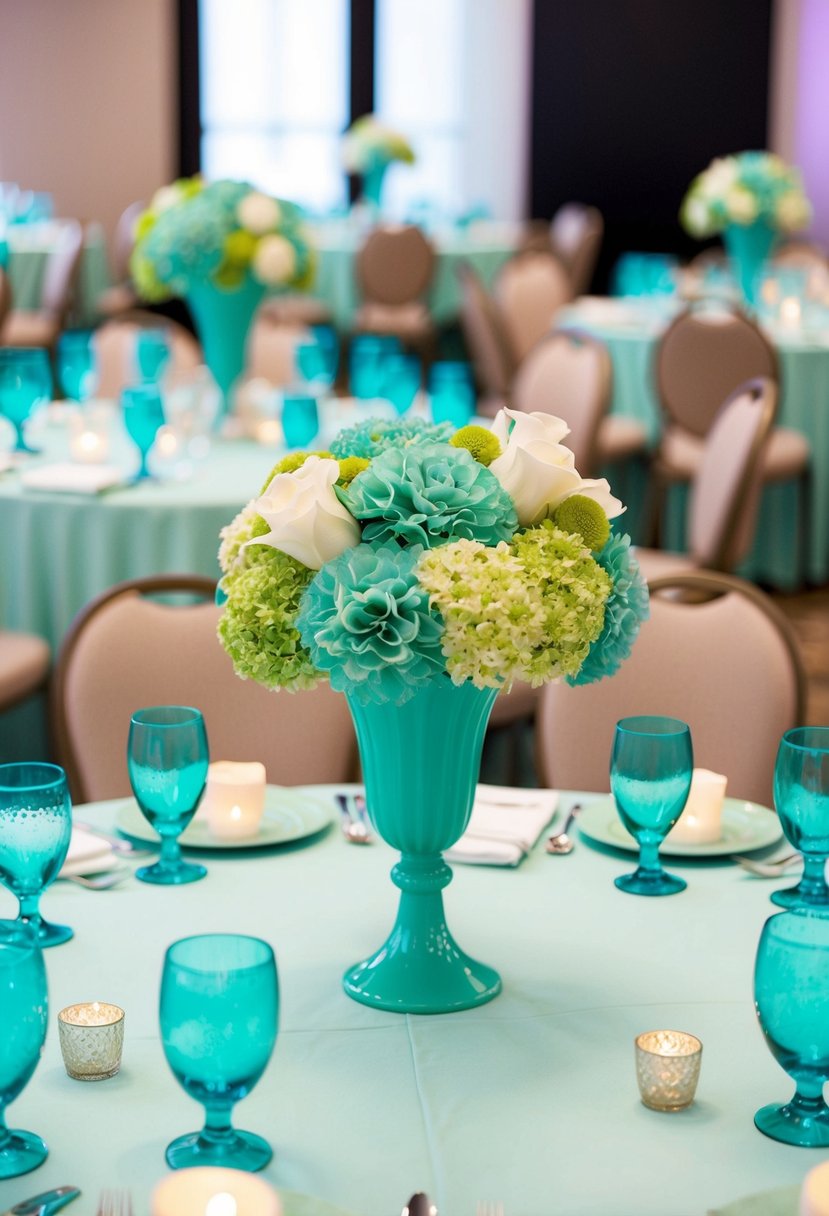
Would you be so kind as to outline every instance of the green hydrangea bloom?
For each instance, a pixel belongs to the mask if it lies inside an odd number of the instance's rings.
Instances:
[[[221,530],[218,557],[219,565],[226,577],[238,569],[240,561],[247,554],[251,555],[244,563],[250,565],[250,558],[261,551],[261,547],[254,550],[243,550],[243,546],[249,541],[266,534],[270,530],[268,525],[255,509],[255,500],[251,500],[237,515],[231,523]]]
[[[468,450],[476,461],[485,466],[489,466],[501,453],[501,446],[495,435],[484,427],[476,425],[469,425],[459,429],[449,440],[450,445]]]
[[[555,524],[569,534],[575,533],[582,537],[587,547],[594,552],[601,551],[610,536],[610,523],[604,511],[598,502],[584,495],[576,494],[566,499],[558,506],[553,516]]]
[[[171,293],[169,287],[158,278],[152,260],[136,252],[132,256],[130,263],[130,273],[137,291],[142,298],[150,302],[160,302],[170,298]]]

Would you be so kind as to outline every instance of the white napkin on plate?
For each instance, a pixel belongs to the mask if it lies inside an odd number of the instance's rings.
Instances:
[[[507,866],[517,866],[532,849],[554,816],[559,796],[556,791],[545,789],[522,789],[479,784],[467,831],[446,855],[450,862]]]
[[[83,465],[66,462],[41,466],[22,472],[20,479],[21,485],[28,489],[52,492],[61,492],[93,495],[124,483],[125,479],[124,473],[120,469],[110,465]]]
[[[67,856],[58,876],[77,875],[84,876],[102,872],[116,868],[120,864],[108,842],[96,835],[78,828],[73,828]]]

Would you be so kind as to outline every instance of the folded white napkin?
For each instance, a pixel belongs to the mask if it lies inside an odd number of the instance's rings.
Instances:
[[[507,866],[517,866],[532,849],[554,816],[558,800],[557,791],[542,789],[523,789],[485,785],[479,785],[467,831],[446,855],[450,862]]]
[[[119,863],[113,851],[107,841],[93,834],[78,828],[73,828],[67,856],[58,876],[77,875],[85,876],[116,868]]]
[[[21,474],[20,481],[25,488],[51,492],[61,492],[93,495],[122,484],[125,479],[123,471],[111,465],[84,465],[67,463],[46,465],[28,470]]]

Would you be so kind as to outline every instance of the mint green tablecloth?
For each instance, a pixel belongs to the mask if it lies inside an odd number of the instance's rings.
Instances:
[[[8,270],[12,288],[14,307],[32,310],[39,307],[43,279],[48,255],[55,243],[56,222],[50,221],[43,224],[14,226],[8,230],[9,258]],[[76,325],[93,325],[98,318],[96,302],[101,294],[111,283],[104,235],[99,225],[89,225],[86,230],[84,248],[78,273],[72,321]]]
[[[459,866],[445,895],[449,922],[462,946],[501,970],[505,992],[480,1010],[445,1016],[400,1016],[355,1005],[339,989],[343,969],[376,947],[390,928],[398,894],[387,876],[395,855],[384,845],[349,847],[335,827],[316,844],[263,854],[205,856],[210,872],[203,882],[179,889],[153,888],[134,882],[101,894],[60,882],[43,898],[45,915],[74,925],[75,940],[46,954],[52,1014],[44,1058],[22,1097],[11,1106],[11,1125],[35,1129],[49,1142],[52,1155],[36,1175],[0,1185],[0,1211],[26,1195],[68,1181],[84,1188],[72,1216],[93,1216],[100,1187],[132,1187],[136,1216],[146,1216],[149,1189],[165,1172],[163,1149],[172,1137],[199,1125],[199,1107],[185,1096],[166,1067],[158,1035],[158,990],[164,949],[173,939],[197,932],[230,931],[262,935],[275,947],[282,985],[281,1028],[273,1060],[260,1084],[238,1109],[237,1123],[268,1136],[277,1153],[266,1175],[272,1182],[366,1216],[395,1216],[414,1189],[427,1190],[442,1216],[474,1216],[476,1200],[502,1201],[506,1216],[698,1216],[754,1192],[797,1184],[822,1155],[774,1143],[754,1130],[753,1114],[761,1104],[789,1097],[793,1087],[764,1044],[752,1007],[753,954],[775,884],[750,878],[732,864],[674,864],[688,880],[688,890],[675,898],[652,900],[623,895],[612,880],[631,866],[631,858],[600,853],[580,842],[570,857],[549,857],[539,847],[517,871]],[[660,1027],[687,1029],[703,1039],[704,1053],[696,1104],[684,1113],[660,1114],[641,1106],[636,1088],[633,1041],[637,1032]],[[93,1085],[69,1081],[61,1065],[54,1015],[68,1003],[96,999],[117,1002],[127,1011],[123,1070],[117,1078]],[[81,819],[112,826],[113,807],[85,808]],[[14,913],[14,900],[0,887],[0,916]]]

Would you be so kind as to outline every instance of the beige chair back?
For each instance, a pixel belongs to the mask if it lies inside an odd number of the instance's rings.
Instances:
[[[83,250],[84,230],[80,222],[76,220],[63,221],[54,247],[47,259],[41,293],[41,310],[47,312],[61,320],[65,317],[70,305],[72,293]]]
[[[714,417],[727,397],[741,384],[757,377],[765,377],[779,382],[778,365],[774,350],[757,326],[742,313],[718,307],[683,311],[663,334],[656,351],[656,379],[659,398],[669,420],[694,435],[704,437],[708,432]]]
[[[609,790],[609,764],[616,721],[628,716],[657,714],[676,717],[690,724],[695,764],[728,775],[728,795],[771,806],[773,769],[778,742],[784,731],[804,721],[805,676],[791,628],[777,606],[753,585],[723,574],[696,573],[655,579],[651,585],[651,616],[643,625],[630,657],[612,678],[587,686],[548,685],[543,689],[537,719],[537,756],[542,783],[559,788],[601,791]],[[696,603],[679,598],[678,591],[692,596]],[[702,594],[716,598],[697,601]]]
[[[12,308],[12,292],[10,280],[8,275],[4,269],[0,266],[0,332],[2,330],[4,323]]]
[[[417,301],[425,294],[434,273],[435,255],[433,246],[420,229],[415,226],[390,225],[374,228],[356,256],[356,275],[364,298],[367,302],[393,306],[397,306]]]
[[[270,784],[336,783],[352,779],[356,748],[346,700],[325,684],[305,693],[270,692],[254,682],[239,679],[215,634],[221,611],[213,602],[214,583],[201,577],[170,575],[117,584],[93,602],[76,619],[61,649],[53,689],[53,710],[60,761],[66,769],[76,802],[130,795],[126,758],[127,736],[131,714],[140,707],[181,703],[199,708],[204,715],[212,760],[260,760],[265,764]],[[149,595],[188,593],[199,601],[182,606],[158,602]]]
[[[130,278],[129,267],[130,260],[135,244],[135,229],[138,218],[146,208],[144,201],[135,201],[125,208],[118,219],[113,236],[112,253],[114,279],[117,284]]]
[[[109,320],[96,330],[93,339],[98,377],[96,395],[103,398],[118,398],[123,388],[138,382],[135,358],[136,338],[142,328],[162,328],[170,335],[171,359],[164,377],[181,378],[204,362],[200,345],[190,332],[177,322],[151,313],[137,310]]]
[[[500,269],[495,286],[495,297],[515,362],[520,363],[539,340],[552,328],[556,312],[573,297],[570,282],[566,271],[555,255],[539,251],[527,250],[514,255]]]
[[[774,252],[771,260],[773,267],[790,267],[794,269],[802,269],[807,272],[815,268],[825,271],[829,270],[829,263],[826,255],[820,247],[809,242],[792,240],[783,244]]]
[[[296,380],[297,373],[295,352],[298,344],[312,339],[308,327],[294,324],[275,324],[266,318],[259,316],[253,325],[248,342],[245,372],[246,376],[265,379],[275,386],[285,386]]]
[[[600,211],[596,208],[579,203],[571,202],[560,207],[551,221],[549,236],[552,249],[569,273],[573,295],[578,296],[585,294],[589,288],[598,258],[604,233],[604,222]]]
[[[461,263],[456,267],[462,295],[461,323],[466,343],[470,353],[478,382],[484,394],[494,397],[505,397],[509,391],[514,371],[508,343],[501,325],[501,320],[494,304],[477,272],[469,263]]]
[[[513,408],[527,412],[545,412],[558,416],[568,424],[570,431],[564,442],[574,453],[576,467],[583,476],[591,476],[596,464],[596,445],[599,428],[610,404],[612,376],[612,367],[608,349],[598,340],[585,332],[559,330],[542,339],[529,353],[518,369],[511,397]]]

